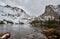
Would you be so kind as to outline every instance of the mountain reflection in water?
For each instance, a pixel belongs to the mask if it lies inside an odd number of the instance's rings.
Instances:
[[[41,29],[34,27],[33,27],[28,24],[21,25],[15,24],[3,24],[5,25],[0,25],[0,33],[3,32],[3,33],[8,32],[12,33],[11,34],[11,35],[10,39],[19,39],[23,38],[26,34],[35,33],[33,34],[38,34],[39,36],[38,35],[39,39],[41,36],[41,39],[42,39],[44,35],[42,34],[41,33]],[[35,31],[37,32],[34,32]]]

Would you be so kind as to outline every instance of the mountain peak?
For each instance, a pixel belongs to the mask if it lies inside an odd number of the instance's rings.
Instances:
[[[43,19],[44,20],[48,20],[50,17],[51,21],[53,19],[60,20],[59,18],[60,16],[60,5],[57,6],[49,5],[45,7],[45,12],[41,15],[38,17],[36,18],[39,20]]]
[[[7,5],[4,7],[12,7],[8,5]]]
[[[30,17],[23,9],[16,7],[12,7],[9,5],[5,5],[7,6],[0,6],[0,21],[4,19],[10,21],[19,23],[18,22],[25,18],[26,19],[28,19]]]

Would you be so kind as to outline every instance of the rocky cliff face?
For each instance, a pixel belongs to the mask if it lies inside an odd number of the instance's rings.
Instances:
[[[59,18],[60,14],[60,6],[59,8],[60,5],[57,6],[49,5],[45,7],[45,12],[40,16],[37,18],[40,20],[42,19],[47,20],[50,18],[51,19],[57,19],[57,21],[60,17]],[[40,18],[41,19],[39,19],[39,18]]]
[[[15,23],[18,23],[23,20],[27,20],[30,16],[22,9],[17,7],[12,7],[8,5],[5,6],[1,6],[0,4],[0,21],[7,20],[7,21],[11,21]]]

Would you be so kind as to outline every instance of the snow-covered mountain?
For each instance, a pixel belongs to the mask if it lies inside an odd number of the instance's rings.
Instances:
[[[0,21],[7,20],[7,21],[11,21],[15,23],[18,23],[22,21],[22,20],[26,21],[24,20],[29,20],[27,19],[31,17],[22,9],[17,7],[12,7],[8,5],[4,6],[1,6],[0,4]]]
[[[60,5],[52,6],[54,5],[47,5],[45,8],[45,9],[44,13],[36,18],[36,19],[41,20],[45,20],[52,19],[50,20],[55,19],[59,21],[60,19]]]

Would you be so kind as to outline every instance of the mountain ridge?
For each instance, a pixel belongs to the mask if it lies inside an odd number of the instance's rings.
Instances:
[[[55,6],[51,5],[47,5],[45,8],[45,12],[41,15],[35,18],[35,19],[40,20],[48,20],[50,18],[52,21],[54,19],[59,20],[60,16],[60,5]]]
[[[3,19],[14,22],[15,24],[15,20],[18,24],[20,20],[23,21],[20,19],[25,19],[23,18],[28,19],[30,17],[23,9],[16,7],[8,6],[10,5],[2,6],[0,4],[0,22],[2,20],[3,22]]]

